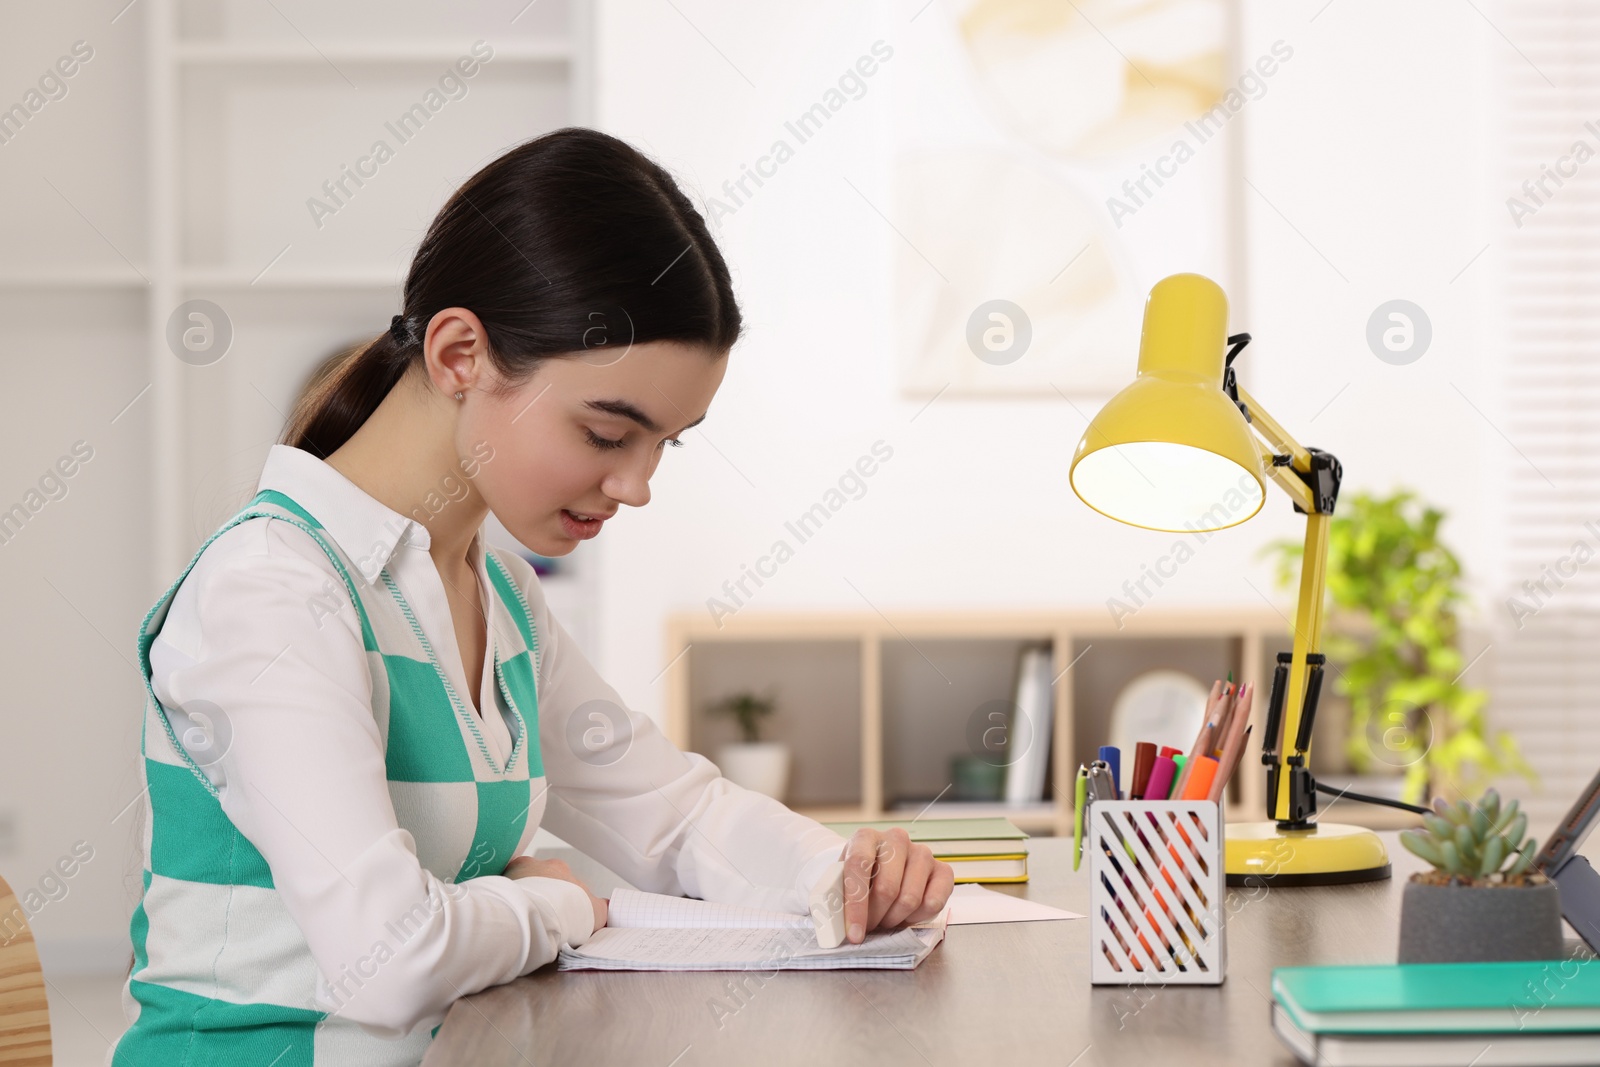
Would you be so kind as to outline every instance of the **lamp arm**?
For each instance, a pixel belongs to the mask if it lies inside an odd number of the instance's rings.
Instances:
[[[1275,453],[1285,453],[1291,456],[1293,466],[1298,470],[1309,471],[1311,466],[1311,452],[1297,442],[1282,426],[1265,411],[1243,387],[1236,387],[1241,405],[1246,408],[1246,416],[1253,430],[1271,445]]]
[[[1264,450],[1262,458],[1264,467],[1268,475],[1291,499],[1297,510],[1309,514],[1313,513],[1317,510],[1312,491],[1292,465],[1281,463],[1282,453]]]
[[[1273,480],[1291,497],[1296,509],[1307,516],[1292,652],[1278,653],[1261,756],[1268,769],[1268,815],[1285,828],[1307,829],[1316,810],[1316,786],[1308,765],[1312,730],[1325,667],[1321,646],[1330,523],[1342,475],[1342,467],[1331,454],[1301,446],[1241,388],[1238,399],[1255,433],[1270,446],[1264,457]]]

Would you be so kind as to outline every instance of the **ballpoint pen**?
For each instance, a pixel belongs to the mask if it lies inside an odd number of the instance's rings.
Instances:
[[[1113,783],[1109,766],[1106,761],[1097,759],[1091,762],[1089,769],[1089,786],[1094,799],[1113,800],[1118,799]]]
[[[1088,788],[1089,774],[1087,768],[1080,763],[1075,783],[1073,868],[1076,872],[1080,866],[1082,856],[1086,809],[1088,801]]]

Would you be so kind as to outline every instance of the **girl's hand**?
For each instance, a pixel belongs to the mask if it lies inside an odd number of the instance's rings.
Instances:
[[[859,944],[870,930],[926,921],[939,913],[953,891],[953,867],[934,858],[929,846],[912,843],[905,829],[896,827],[884,832],[862,827],[850,838],[844,850],[845,872],[844,905],[848,942]]]
[[[565,861],[558,859],[540,859],[524,855],[515,857],[508,863],[503,874],[509,878],[548,877],[562,879],[579,886],[589,895],[594,915],[594,926],[591,933],[605,926],[608,920],[608,900],[594,896],[587,886],[574,875]]]

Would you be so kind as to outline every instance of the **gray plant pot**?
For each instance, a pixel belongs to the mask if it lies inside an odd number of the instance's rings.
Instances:
[[[1399,947],[1399,963],[1476,962],[1559,959],[1564,955],[1559,890],[1555,883],[1521,887],[1443,886],[1408,881],[1403,892]]]

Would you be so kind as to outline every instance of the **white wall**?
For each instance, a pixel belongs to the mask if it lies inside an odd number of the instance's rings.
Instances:
[[[24,526],[0,543],[0,661],[6,673],[0,715],[0,870],[19,894],[35,889],[49,901],[33,921],[40,938],[89,948],[103,962],[110,935],[127,933],[127,839],[133,817],[121,810],[138,795],[137,754],[142,684],[133,663],[136,630],[150,602],[149,438],[148,369],[143,347],[144,299],[133,262],[148,260],[141,218],[144,187],[130,161],[140,160],[140,25],[132,15],[112,25],[111,12],[89,16],[77,4],[8,9],[0,42],[0,107],[9,108],[80,39],[93,49],[92,59],[77,66],[64,95],[50,101],[0,148],[0,365],[4,374],[0,440],[0,510],[7,511],[40,489],[40,479],[81,440],[92,455]],[[74,267],[115,281],[101,287],[12,286],[15,281]],[[94,851],[80,867],[71,854],[77,841]],[[54,865],[65,858],[73,876],[61,879]]]
[[[602,666],[632,704],[658,714],[664,705],[661,615],[705,606],[879,438],[895,449],[860,500],[850,502],[750,600],[750,610],[1102,605],[1174,544],[1174,537],[1120,526],[1089,511],[1068,489],[1066,465],[1096,401],[950,399],[901,399],[895,386],[891,264],[899,238],[845,181],[849,179],[893,220],[886,122],[897,69],[893,60],[722,227],[719,236],[751,325],[701,432],[662,463],[650,507],[618,517],[604,537]],[[1239,49],[1250,62],[1280,38],[1296,51],[1246,109],[1245,174],[1275,207],[1245,189],[1248,289],[1233,293],[1234,326],[1255,336],[1246,358],[1249,388],[1301,441],[1334,451],[1347,467],[1346,492],[1414,485],[1453,516],[1446,530],[1476,582],[1492,574],[1496,552],[1493,473],[1506,445],[1463,398],[1493,415],[1494,374],[1484,302],[1489,253],[1456,277],[1486,242],[1483,114],[1491,33],[1469,7],[1341,0],[1318,14],[1319,2],[1246,5]],[[905,55],[930,42],[943,3],[828,3],[789,8],[703,1],[669,5],[612,1],[600,7],[597,114],[602,127],[649,150],[703,195],[712,195],[878,38]],[[1212,538],[1159,592],[1156,605],[1260,604],[1262,591],[1289,610],[1255,553],[1269,539],[1300,536],[1304,526],[1276,492],[1255,521]],[[1409,367],[1381,363],[1365,345],[1366,319],[1378,304],[1400,296],[1422,305],[1435,325],[1431,350]],[[1136,335],[1114,357],[1132,373]]]

